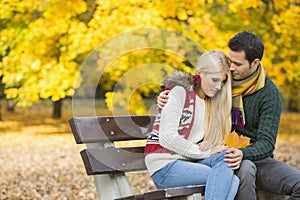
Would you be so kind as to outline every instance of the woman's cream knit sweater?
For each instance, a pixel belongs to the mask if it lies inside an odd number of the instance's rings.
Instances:
[[[178,134],[178,129],[186,97],[185,93],[185,89],[181,86],[176,86],[169,92],[169,99],[167,105],[162,109],[161,118],[159,132],[159,141],[161,146],[176,153],[175,154],[161,153],[154,153],[148,154],[145,158],[145,162],[148,170],[151,175],[169,163],[177,159],[190,160],[194,160],[206,158],[210,155],[210,150],[206,151],[200,151],[198,144],[204,137],[205,106],[205,101],[196,95],[195,113],[193,126],[187,140]]]

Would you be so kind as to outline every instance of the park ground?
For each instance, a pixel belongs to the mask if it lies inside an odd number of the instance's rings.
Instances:
[[[70,200],[83,200],[96,199],[96,191],[92,177],[86,175],[85,170],[80,157],[79,152],[84,147],[76,144],[66,121],[72,117],[72,110],[69,104],[65,105],[63,109],[63,115],[61,119],[51,119],[51,104],[41,104],[31,108],[16,108],[14,113],[5,112],[2,108],[2,120],[0,123],[0,200]],[[282,115],[275,153],[275,157],[299,169],[300,169],[300,114],[290,113],[285,113]],[[152,181],[146,172],[141,174],[129,173],[129,182],[131,182],[131,188],[133,193],[140,193],[154,188]]]

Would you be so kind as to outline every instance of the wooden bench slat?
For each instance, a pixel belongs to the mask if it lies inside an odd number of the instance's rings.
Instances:
[[[145,139],[152,129],[152,125],[155,118],[156,117],[153,115],[148,116],[115,116],[87,117],[75,117],[69,120],[69,124],[70,126],[77,144],[90,143],[100,142],[105,141],[121,141],[137,139]]]
[[[131,195],[126,197],[116,198],[113,200],[144,200],[144,196],[141,194],[139,195]]]
[[[144,147],[120,148],[116,148],[111,147],[104,149],[85,149],[80,152],[88,175],[104,174],[113,173],[123,172],[136,171],[145,170],[146,168],[144,161]]]
[[[202,196],[204,196],[205,189],[205,185],[191,185],[193,186],[189,186],[170,188],[157,190],[144,193],[144,199],[147,200],[165,199],[183,196],[191,195],[197,193],[201,193]]]

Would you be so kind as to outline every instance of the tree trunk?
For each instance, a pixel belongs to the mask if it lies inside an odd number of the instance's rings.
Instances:
[[[288,101],[288,111],[291,112],[299,112],[299,104],[298,100],[290,99]]]
[[[6,102],[6,111],[14,113],[12,112],[14,112],[15,104],[12,99],[7,99]]]
[[[54,101],[53,104],[53,111],[52,118],[55,119],[60,119],[62,116],[62,102],[63,100],[61,99],[57,101]]]
[[[4,97],[4,85],[2,79],[3,79],[3,75],[1,76],[0,77],[0,121],[2,121],[2,100]],[[2,58],[1,59],[2,61]]]
[[[289,112],[299,112],[299,94],[298,92],[300,88],[296,85],[295,81],[294,81],[289,84],[290,86],[288,87],[289,93],[289,98],[287,103],[287,108]]]
[[[2,121],[2,98],[0,96],[0,121]]]

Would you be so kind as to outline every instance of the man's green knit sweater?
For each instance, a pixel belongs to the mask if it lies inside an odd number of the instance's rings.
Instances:
[[[273,82],[267,77],[265,82],[265,86],[260,90],[250,95],[243,97],[243,101],[245,116],[245,121],[246,123],[244,127],[238,126],[237,125],[233,126],[233,130],[242,135],[249,137],[251,140],[251,146],[241,149],[243,152],[243,159],[248,159],[253,161],[262,159],[268,157],[273,156],[273,152],[275,148],[276,139],[277,135],[281,112],[281,97],[279,92],[277,88]]]

